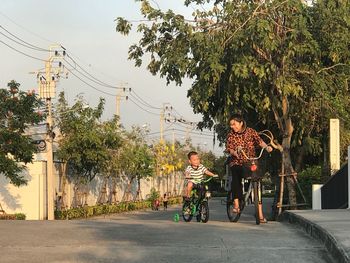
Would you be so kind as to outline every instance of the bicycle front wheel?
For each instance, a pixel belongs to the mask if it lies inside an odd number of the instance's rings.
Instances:
[[[189,222],[191,221],[193,216],[192,211],[192,205],[191,201],[184,201],[182,209],[182,216],[185,222]]]
[[[253,185],[254,197],[255,212],[256,224],[258,225],[260,224],[259,209],[259,183],[256,181],[252,182]]]
[[[200,208],[198,216],[199,217],[199,221],[201,221],[203,223],[207,223],[209,219],[209,206],[207,201],[202,201],[200,205]]]
[[[241,213],[241,211],[243,210],[244,204],[242,207],[242,203],[240,199],[240,204],[241,210],[239,213],[235,211],[234,212],[233,197],[233,193],[231,190],[229,193],[228,191],[226,203],[227,215],[229,219],[230,222],[236,222],[239,220]]]

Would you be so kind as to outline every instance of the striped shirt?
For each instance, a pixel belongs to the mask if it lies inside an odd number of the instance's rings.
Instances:
[[[190,165],[186,168],[185,172],[186,176],[186,180],[187,179],[191,181],[196,184],[197,184],[203,181],[205,172],[207,171],[207,167],[206,169],[201,163],[198,167],[199,168],[194,168]]]

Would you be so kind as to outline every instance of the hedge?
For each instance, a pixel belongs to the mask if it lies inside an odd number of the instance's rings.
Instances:
[[[55,212],[55,219],[63,220],[64,219],[70,220],[71,219],[85,218],[109,214],[125,212],[144,209],[151,207],[151,201],[144,201],[126,202],[122,202],[115,204],[107,204],[91,206],[86,206],[77,208],[73,208],[59,211],[57,209]],[[173,198],[169,198],[168,203],[169,205],[181,203],[182,201],[182,197],[175,197]]]
[[[22,213],[17,213],[13,214],[1,214],[0,216],[0,220],[24,220],[26,219],[26,215]]]

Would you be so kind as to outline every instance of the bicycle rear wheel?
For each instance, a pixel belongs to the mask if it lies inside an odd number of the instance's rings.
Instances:
[[[185,222],[189,222],[191,221],[193,216],[192,211],[192,205],[191,201],[184,201],[182,209],[182,216]]]
[[[233,193],[231,190],[229,193],[228,191],[226,203],[227,215],[231,223],[232,222],[237,222],[239,219],[242,211],[244,207],[244,201],[243,203],[240,199],[240,212],[238,213],[234,211],[233,210],[234,207],[233,202]]]
[[[252,183],[253,185],[254,197],[255,213],[256,224],[258,225],[260,224],[259,209],[259,185],[257,181],[253,181]]]

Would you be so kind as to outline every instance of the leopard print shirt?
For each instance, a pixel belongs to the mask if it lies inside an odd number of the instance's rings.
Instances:
[[[242,148],[249,158],[250,157],[254,157],[255,155],[255,147],[259,145],[259,144],[263,142],[258,133],[253,129],[248,127],[242,132],[241,133],[235,132],[233,130],[228,134],[226,142],[226,149],[228,153],[230,151],[228,150],[233,150],[237,151],[238,146],[239,147],[243,147]],[[229,164],[230,166],[237,165],[244,165],[242,164],[248,160],[245,157],[242,153],[238,153],[238,158],[235,156],[231,156],[232,158]]]

